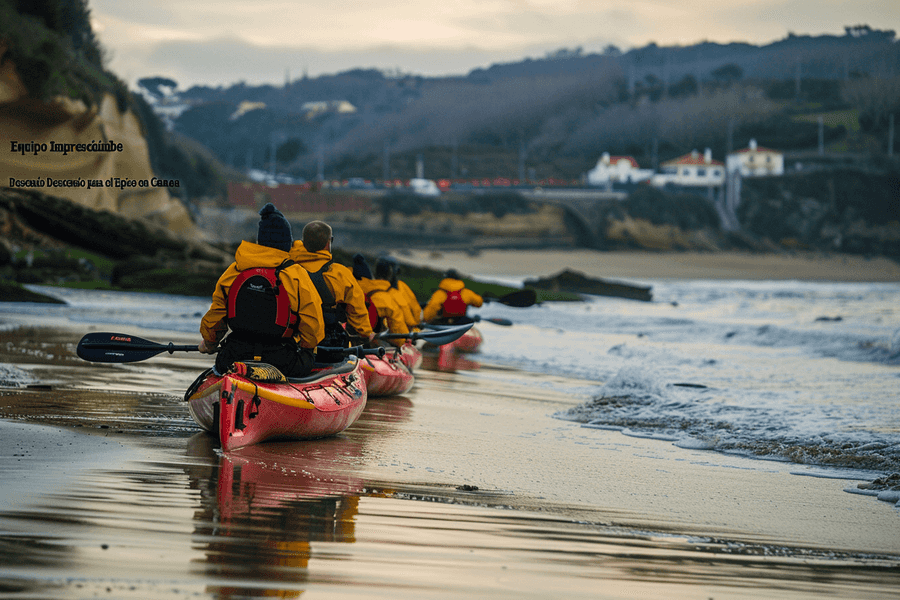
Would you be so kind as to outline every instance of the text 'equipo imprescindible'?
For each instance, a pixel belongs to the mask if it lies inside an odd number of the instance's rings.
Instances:
[[[123,144],[110,141],[92,141],[89,143],[57,143],[51,140],[49,143],[33,142],[22,143],[17,141],[11,141],[11,152],[23,155],[30,154],[35,156],[41,153],[49,152],[60,153],[67,156],[69,153],[94,152],[122,152],[124,148]]]

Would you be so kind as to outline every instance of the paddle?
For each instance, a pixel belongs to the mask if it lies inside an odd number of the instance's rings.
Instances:
[[[385,355],[385,347],[367,348],[361,346],[343,347],[328,347],[318,346],[317,350],[334,353],[341,353],[345,355],[351,355],[359,357],[362,357],[370,355],[376,355],[380,358]]]
[[[491,296],[484,296],[483,299],[486,303],[492,302],[496,302],[513,307],[529,307],[535,305],[537,296],[535,290],[531,289],[522,289],[510,293],[498,298]]]
[[[474,315],[470,317],[475,322],[488,322],[502,326],[512,326],[513,322],[507,319],[501,318],[486,318],[479,315]],[[459,325],[453,325],[433,324],[429,323],[424,325],[426,327],[438,330],[443,330],[452,327],[456,327]]]
[[[379,339],[389,340],[400,339],[408,339],[412,342],[419,340],[423,340],[431,344],[439,346],[450,343],[458,339],[472,327],[474,323],[467,323],[437,330],[413,332],[406,334],[400,334],[382,333],[375,335]]]
[[[122,363],[137,362],[151,358],[163,352],[173,353],[177,351],[198,351],[198,345],[175,345],[171,342],[167,345],[156,343],[128,334],[101,332],[86,334],[80,341],[76,349],[77,355],[84,360],[92,362]]]
[[[198,345],[175,345],[171,342],[166,345],[146,340],[129,334],[99,332],[85,335],[80,341],[76,349],[77,355],[84,360],[91,362],[120,363],[128,363],[142,361],[153,357],[163,352],[173,353],[177,351],[198,351]],[[384,348],[378,348],[368,349],[358,346],[347,348],[323,348],[321,349],[360,357],[366,355],[376,354],[380,357],[384,355]]]

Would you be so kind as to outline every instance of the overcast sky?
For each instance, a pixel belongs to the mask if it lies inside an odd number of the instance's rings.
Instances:
[[[89,0],[94,29],[108,53],[110,68],[132,86],[139,77],[166,76],[176,80],[183,89],[195,84],[228,85],[238,82],[283,84],[285,78],[335,73],[355,68],[375,68],[422,75],[465,74],[475,68],[532,57],[538,58],[555,49],[582,47],[586,53],[599,51],[610,43],[624,50],[654,42],[660,45],[688,45],[703,41],[765,44],[785,38],[789,32],[802,35],[843,34],[845,25],[868,24],[874,28],[900,30],[900,2],[896,0],[647,0],[355,0],[315,2],[303,0]]]

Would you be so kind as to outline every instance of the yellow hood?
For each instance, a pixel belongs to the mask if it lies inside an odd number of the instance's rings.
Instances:
[[[236,267],[240,272],[252,268],[261,267],[266,268],[279,266],[286,260],[290,258],[288,253],[277,249],[245,241],[242,241],[237,250],[235,256]]]
[[[461,280],[450,278],[445,278],[439,283],[439,288],[447,292],[458,291],[464,288],[465,286],[464,282]]]
[[[290,253],[290,257],[294,262],[303,266],[307,271],[314,272],[320,270],[325,263],[332,259],[332,254],[328,251],[324,249],[316,252],[311,252],[306,249],[301,240],[294,241]]]

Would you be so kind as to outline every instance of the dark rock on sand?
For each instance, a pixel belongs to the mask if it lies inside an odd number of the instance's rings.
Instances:
[[[634,285],[587,277],[582,273],[566,269],[556,274],[545,278],[533,280],[529,279],[524,282],[525,287],[538,289],[623,298],[644,301],[652,301],[651,287]]]

